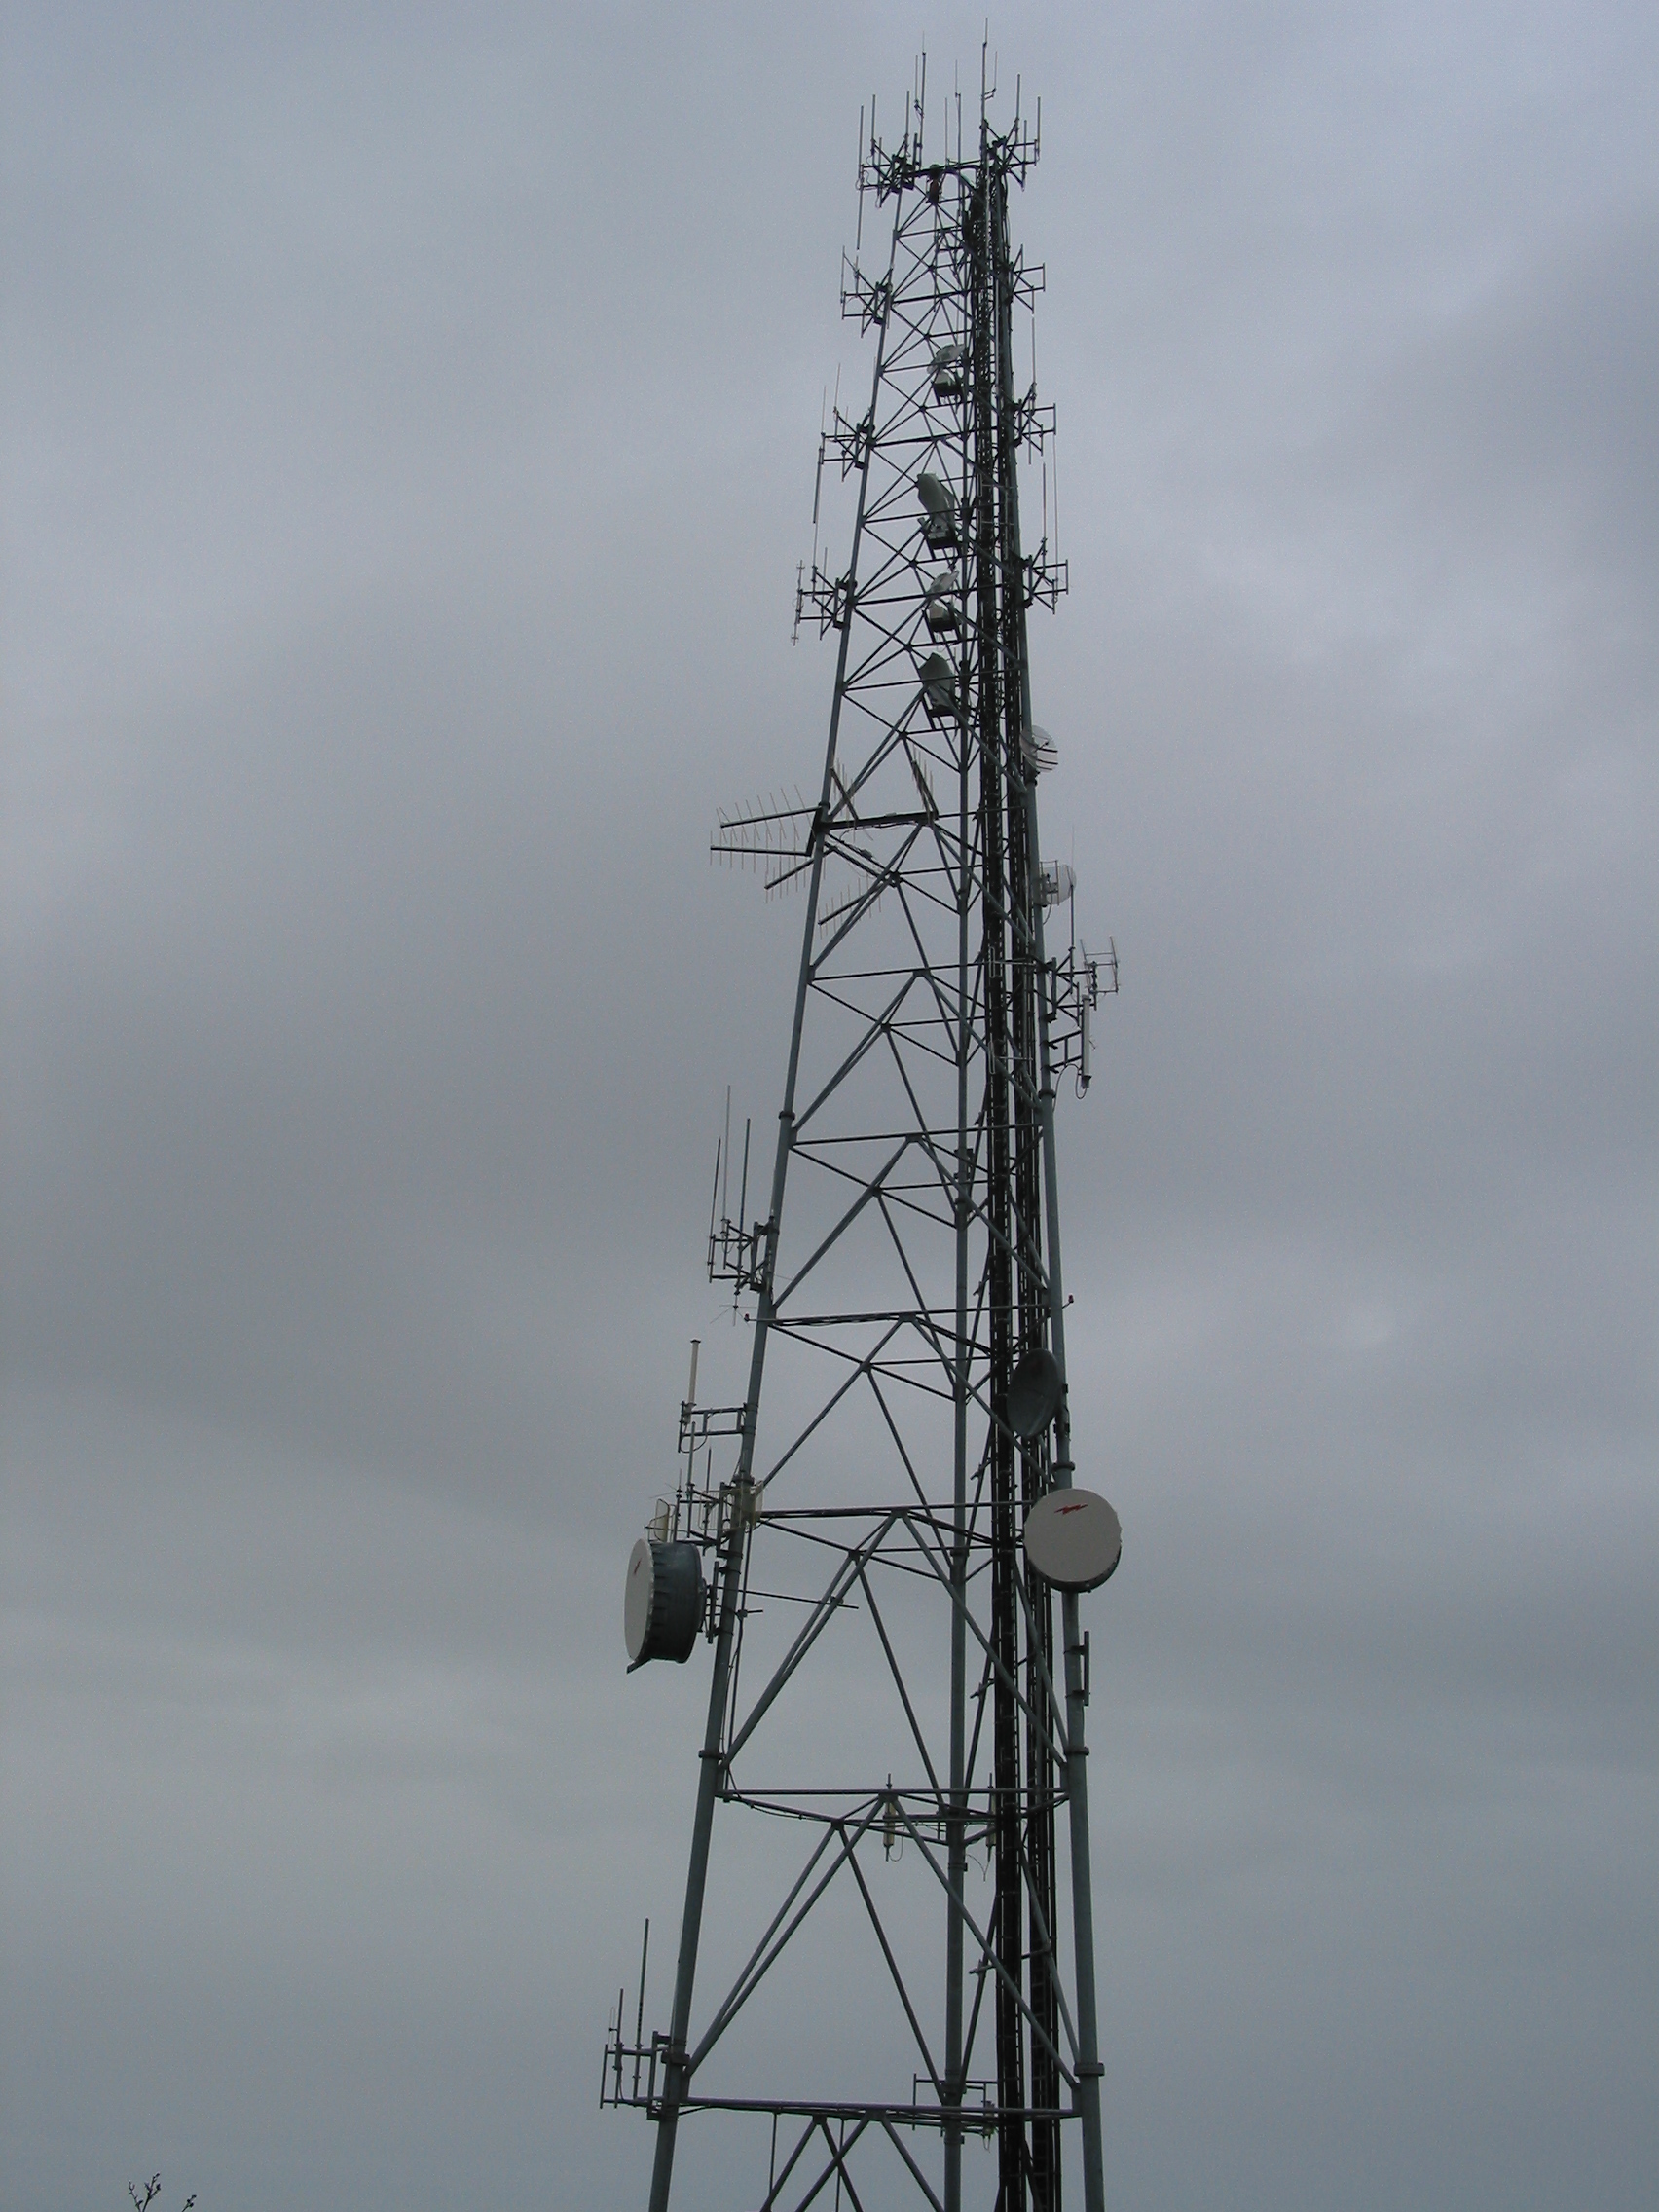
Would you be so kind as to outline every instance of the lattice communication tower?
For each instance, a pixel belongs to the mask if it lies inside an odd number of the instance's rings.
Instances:
[[[681,1474],[630,1559],[625,1628],[634,1665],[714,1649],[670,2025],[645,2033],[645,1958],[632,2020],[621,1998],[605,2056],[602,2101],[644,2108],[657,2125],[650,2212],[667,2212],[677,2146],[690,2121],[756,2133],[754,2182],[722,2154],[720,2202],[777,2208],[989,2202],[1002,2212],[1059,2212],[1063,2148],[1088,2212],[1102,2212],[1103,2175],[1085,1729],[1089,1655],[1078,1597],[1112,1572],[1122,1539],[1110,1505],[1073,1483],[1053,1110],[1061,1079],[1089,1082],[1092,1014],[1117,971],[1075,938],[1071,869],[1040,861],[1036,792],[1056,752],[1032,717],[1027,610],[1054,604],[1067,578],[1049,546],[1046,446],[1053,422],[1015,368],[1015,339],[1042,280],[1010,241],[1009,198],[1038,156],[1040,129],[994,126],[983,81],[976,133],[956,96],[928,147],[924,63],[896,146],[861,122],[860,201],[892,217],[884,263],[846,262],[842,308],[874,345],[868,408],[831,416],[818,464],[847,484],[854,511],[845,568],[802,569],[796,619],[836,642],[828,742],[817,800],[722,814],[714,849],[805,894],[802,948],[770,1184],[751,1207],[749,1145],[718,1154],[707,1260],[753,1328],[743,1404],[699,1403],[696,1349],[680,1421]],[[1020,479],[1042,471],[1044,529],[1033,551],[1021,536]]]

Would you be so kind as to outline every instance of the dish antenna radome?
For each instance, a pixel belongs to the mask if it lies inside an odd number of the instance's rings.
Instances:
[[[1118,1515],[1108,1501],[1089,1490],[1068,1488],[1051,1490],[1032,1507],[1024,1526],[1024,1546],[1028,1564],[1051,1585],[1064,1592],[1079,1593],[1096,1588],[1114,1573],[1122,1554],[1122,1530]]]

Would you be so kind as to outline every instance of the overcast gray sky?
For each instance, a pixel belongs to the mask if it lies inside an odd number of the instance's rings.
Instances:
[[[5,16],[5,2204],[18,2212],[94,2212],[158,2165],[203,2212],[638,2201],[649,2128],[596,2108],[599,2047],[644,1915],[674,1922],[706,1667],[622,1677],[620,1580],[641,1517],[670,1477],[686,1337],[700,1333],[709,1394],[741,1394],[734,1337],[699,1269],[707,1172],[727,1085],[758,1120],[776,1111],[799,911],[707,865],[719,802],[812,778],[822,756],[829,648],[789,640],[795,560],[809,550],[814,440],[837,365],[864,376],[837,311],[860,101],[897,110],[921,43],[976,83],[981,18],[958,9],[11,7]],[[1038,366],[1058,414],[1070,597],[1035,633],[1038,712],[1063,763],[1045,787],[1046,835],[1076,858],[1086,933],[1117,939],[1099,1083],[1061,1118],[1074,1393],[1085,1472],[1118,1503],[1124,1566],[1093,1602],[1097,1867],[1111,2198],[1120,2211],[1596,2212],[1649,2204],[1659,2164],[1659,16],[1640,5],[1010,8],[991,24],[1004,77],[1043,95],[1044,156],[1015,222],[1046,270]]]

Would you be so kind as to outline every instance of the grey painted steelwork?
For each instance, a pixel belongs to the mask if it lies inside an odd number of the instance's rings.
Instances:
[[[967,146],[958,99],[936,154],[926,150],[923,74],[896,148],[867,133],[859,181],[893,217],[881,273],[849,264],[842,305],[876,341],[869,405],[857,421],[836,412],[819,457],[855,489],[846,569],[802,576],[799,615],[837,635],[835,682],[817,801],[722,815],[716,850],[806,896],[801,956],[766,1213],[748,1219],[748,1138],[735,1220],[718,1161],[708,1258],[754,1328],[743,1405],[700,1407],[693,1375],[680,1417],[682,1478],[652,1529],[653,1549],[692,1545],[709,1560],[713,1665],[669,2028],[644,2036],[644,1988],[630,2044],[620,2000],[601,2097],[645,2108],[658,2127],[649,2206],[667,2212],[682,2116],[719,2112],[770,2121],[761,2212],[805,2206],[830,2186],[855,2207],[911,2190],[937,2212],[961,2212],[967,2137],[995,2146],[998,2212],[1059,2212],[1063,2142],[1075,2142],[1086,2212],[1103,2212],[1103,2173],[1087,1800],[1086,1678],[1077,1597],[1061,1597],[1058,1669],[1050,1587],[1024,1567],[1024,1515],[1072,1476],[1054,1133],[1055,1080],[1084,1066],[1100,973],[1076,944],[1051,960],[1035,791],[1054,750],[1032,730],[1026,609],[1064,589],[1063,568],[1019,538],[1018,467],[1050,426],[1014,373],[1014,322],[1041,282],[1010,245],[1007,199],[1038,152],[1023,120],[993,129],[988,93]],[[866,1932],[871,1990],[857,2051],[788,2081],[815,1991],[790,1981],[819,1927],[844,1906]],[[792,1685],[857,1635],[869,1638],[892,1696],[792,1733]],[[752,1811],[742,1889],[704,1932],[719,1809]],[[775,1842],[776,1890],[757,1906],[755,1869]],[[693,2028],[699,1965],[723,1992]],[[849,1936],[836,1921],[834,1968],[846,1988]],[[977,1851],[986,1853],[984,1902],[969,1877]]]

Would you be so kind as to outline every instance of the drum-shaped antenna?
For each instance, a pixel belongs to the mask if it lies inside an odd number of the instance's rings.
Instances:
[[[699,1548],[693,1543],[641,1538],[635,1543],[628,1565],[624,1604],[624,1636],[631,1671],[654,1658],[684,1663],[695,1643],[703,1609],[703,1582]]]
[[[923,507],[929,515],[940,519],[954,520],[956,504],[954,493],[946,482],[935,473],[924,470],[916,477],[916,489]]]
[[[1037,1347],[1021,1358],[1013,1372],[1008,1389],[1007,1416],[1010,1427],[1021,1438],[1028,1438],[1048,1427],[1058,1408],[1062,1392],[1062,1379],[1057,1362],[1047,1348]]]
[[[1072,1488],[1050,1490],[1031,1510],[1024,1525],[1024,1546],[1028,1564],[1051,1585],[1065,1592],[1083,1592],[1095,1588],[1109,1578],[1118,1566],[1122,1550],[1122,1530],[1117,1513],[1107,1500],[1088,1490]]]

